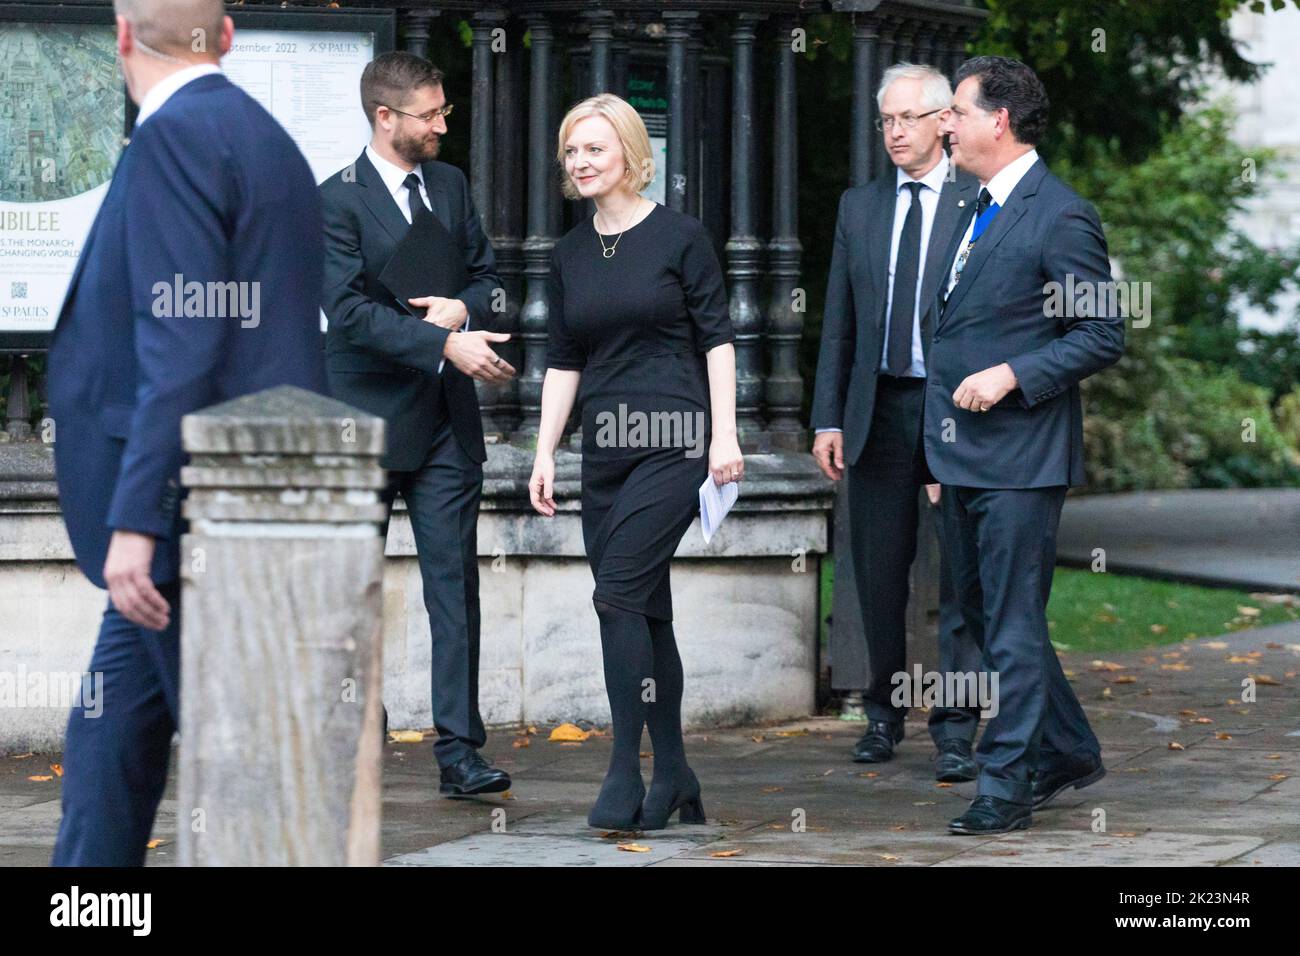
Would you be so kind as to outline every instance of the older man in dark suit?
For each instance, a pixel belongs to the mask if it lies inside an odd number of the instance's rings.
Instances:
[[[891,760],[908,708],[894,703],[895,675],[905,671],[905,615],[909,591],[909,571],[916,553],[920,488],[930,479],[921,443],[923,399],[936,296],[947,269],[942,258],[964,209],[975,201],[975,177],[952,170],[942,148],[941,124],[952,97],[947,79],[932,67],[903,63],[886,70],[877,97],[884,144],[897,168],[893,174],[846,191],[840,201],[811,418],[817,433],[812,453],[825,473],[836,482],[848,472],[851,544],[872,677],[864,695],[869,723],[853,754],[858,763]],[[929,729],[938,749],[936,777],[943,782],[975,779],[971,745],[980,713],[974,702],[946,701],[931,710]],[[945,571],[941,569],[940,669],[975,674],[981,667],[979,651],[964,631]]]
[[[1055,562],[1057,524],[1067,488],[1084,482],[1081,380],[1115,363],[1123,353],[1123,319],[1104,310],[1111,296],[1093,295],[1091,306],[1057,310],[1049,293],[1053,283],[1102,291],[1112,282],[1105,238],[1095,209],[1049,172],[1034,148],[1046,127],[1048,99],[1039,78],[1023,63],[1001,57],[977,57],[959,69],[951,114],[944,123],[954,162],[979,178],[979,199],[944,257],[951,265],[931,349],[925,413],[925,457],[943,489],[944,536],[965,621],[999,679],[998,711],[979,742],[979,797],[948,828],[956,834],[985,834],[1029,827],[1032,811],[1066,788],[1087,786],[1104,775],[1099,744],[1049,642],[1046,612]]]
[[[317,303],[323,253],[320,205],[309,166],[288,135],[263,108],[223,76],[217,61],[229,48],[234,29],[219,0],[117,0],[117,47],[129,94],[140,107],[136,124],[83,250],[54,332],[49,358],[49,402],[57,433],[55,456],[61,504],[79,567],[110,595],[89,670],[102,676],[102,714],[75,705],[66,730],[61,824],[54,854],[55,865],[141,865],[166,779],[171,739],[179,720],[179,616],[181,417],[205,406],[283,383],[324,392]]]

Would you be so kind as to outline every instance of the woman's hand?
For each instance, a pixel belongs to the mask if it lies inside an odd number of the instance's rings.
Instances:
[[[537,512],[548,517],[553,516],[557,510],[553,495],[555,469],[553,455],[539,451],[535,457],[533,472],[529,482],[530,497],[532,505]]]
[[[740,481],[744,476],[744,460],[735,435],[716,436],[711,442],[709,454],[709,468],[715,483],[720,486],[732,481]]]

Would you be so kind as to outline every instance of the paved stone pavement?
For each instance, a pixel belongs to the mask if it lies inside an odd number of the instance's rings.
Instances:
[[[454,801],[437,797],[430,742],[386,746],[383,856],[394,866],[487,864],[615,866],[882,865],[1298,865],[1300,853],[1300,624],[1288,624],[1119,656],[1097,663],[1076,654],[1061,655],[1103,745],[1108,776],[1087,790],[1069,792],[1035,817],[1032,830],[1002,837],[950,837],[943,829],[973,794],[973,784],[935,785],[923,714],[914,714],[895,760],[877,768],[852,763],[848,753],[863,725],[826,717],[689,735],[687,751],[702,782],[709,823],[632,836],[603,836],[584,824],[608,759],[609,739],[596,737],[577,745],[548,742],[546,726],[531,734],[494,729],[486,752],[516,778],[508,796]],[[35,783],[27,777],[48,775],[58,756],[0,757],[0,865],[42,865],[48,861],[58,822],[58,779]],[[174,781],[163,804],[154,836],[166,841],[150,853],[151,866],[174,863]],[[1242,703],[1242,680],[1254,675],[1257,701]],[[647,755],[642,763],[648,780],[653,760]],[[629,841],[645,850],[620,849]]]
[[[1058,559],[1063,563],[1086,566],[1093,562],[1095,548],[1104,548],[1108,571],[1134,573],[1251,590],[1290,592],[1300,590],[1300,489],[1199,489],[1070,496],[1063,510],[1058,541]]]

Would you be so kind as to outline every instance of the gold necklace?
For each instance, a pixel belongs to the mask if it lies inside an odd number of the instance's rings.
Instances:
[[[595,225],[593,216],[593,227],[596,232],[602,248],[602,254],[604,258],[608,259],[613,257],[616,251],[617,244],[628,227],[626,226],[618,233],[612,245],[607,247],[604,242],[603,235]],[[628,216],[630,221],[631,215]]]

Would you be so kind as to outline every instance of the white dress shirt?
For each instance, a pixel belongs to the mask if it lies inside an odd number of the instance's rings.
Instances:
[[[912,291],[913,299],[912,360],[905,374],[911,377],[925,378],[924,351],[921,334],[919,306],[928,248],[940,194],[949,172],[950,159],[944,154],[937,165],[919,180],[915,180],[901,168],[896,169],[896,199],[889,256],[885,323],[880,368],[882,372],[887,370],[889,327],[894,291],[894,277],[899,245],[906,218],[912,199],[911,191],[905,188],[908,182],[918,181],[923,185],[918,194],[922,217],[919,260],[916,287]],[[828,427],[815,429],[815,434],[843,431],[839,428]]]
[[[165,77],[154,85],[145,95],[140,103],[135,123],[137,127],[161,108],[170,97],[182,87],[201,76],[222,72],[216,63],[202,63],[186,67]]]
[[[409,202],[409,192],[405,185],[406,177],[413,172],[419,182],[419,191],[425,207],[431,211],[431,205],[424,180],[422,168],[418,165],[408,171],[383,158],[367,144],[365,154],[377,171],[399,210],[409,224],[412,220]],[[469,320],[468,315],[459,332],[468,329]],[[440,374],[445,364],[445,358],[439,362],[438,371]]]
[[[994,203],[1001,207],[1005,205],[1014,189],[1023,177],[1039,159],[1036,149],[1032,149],[1006,165],[986,184],[981,183],[981,187],[988,190]],[[957,248],[957,253],[951,266],[945,295],[950,294],[957,281],[956,264],[961,252],[969,243],[976,217],[972,216],[961,242]]]
[[[925,271],[928,247],[940,195],[949,170],[949,158],[943,154],[939,163],[918,181],[923,185],[918,194],[922,217],[921,223],[920,252],[916,286],[911,292],[913,302],[911,363],[904,375],[911,377],[925,378],[924,354],[920,325],[920,297]],[[888,286],[880,371],[887,371],[887,357],[890,332],[889,326],[894,295],[894,275],[901,236],[912,199],[911,191],[904,187],[914,179],[899,167],[896,171],[896,200],[889,257]]]

